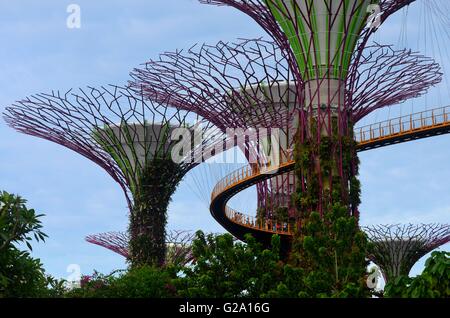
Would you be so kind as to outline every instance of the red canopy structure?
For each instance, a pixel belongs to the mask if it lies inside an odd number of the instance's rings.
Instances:
[[[174,231],[168,231],[166,239],[167,253],[165,261],[165,265],[179,265],[183,266],[189,264],[193,259],[191,244],[195,236],[195,233],[188,231]],[[130,236],[125,232],[107,232],[88,236],[84,239],[90,243],[106,248],[128,259],[130,258],[129,245]]]

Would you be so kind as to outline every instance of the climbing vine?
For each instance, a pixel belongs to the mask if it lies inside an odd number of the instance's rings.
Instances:
[[[175,192],[178,184],[182,178],[183,174],[179,165],[168,159],[154,159],[151,163],[147,164],[143,170],[139,180],[139,186],[137,191],[134,196],[134,202],[130,218],[129,233],[130,231],[130,257],[132,266],[148,265],[161,266],[165,263],[166,249],[165,239],[166,237],[167,209],[171,199],[171,195]]]
[[[296,207],[297,223],[297,230],[292,241],[292,250],[289,261],[292,266],[302,269],[304,275],[303,282],[305,286],[304,297],[366,297],[369,293],[366,284],[366,269],[368,264],[366,260],[367,239],[365,234],[359,229],[358,208],[360,201],[360,184],[357,177],[359,162],[356,155],[356,144],[351,133],[344,136],[338,133],[336,117],[332,122],[332,135],[321,136],[319,143],[316,138],[309,138],[302,143],[298,137],[294,153],[296,163],[297,189],[293,199]],[[316,136],[317,126],[315,121],[311,119],[311,126],[312,136]],[[351,123],[349,123],[349,132],[353,131]]]

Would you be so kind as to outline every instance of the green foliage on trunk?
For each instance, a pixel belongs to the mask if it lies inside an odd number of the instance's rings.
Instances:
[[[366,270],[368,263],[365,258],[366,252],[367,239],[364,233],[360,231],[355,217],[348,216],[348,208],[336,203],[332,208],[327,211],[323,217],[317,212],[312,212],[302,219],[302,227],[294,237],[290,259],[291,265],[302,269],[304,274],[303,283],[305,287],[302,296],[307,297],[366,297],[369,293],[366,284]]]
[[[179,182],[182,178],[182,172],[180,166],[171,160],[155,159],[143,169],[137,190],[134,196],[134,204],[131,212],[129,229],[130,237],[130,259],[133,267],[145,265],[157,266],[161,266],[165,263],[166,249],[166,237],[167,209],[172,195],[175,191]]]
[[[311,120],[312,137],[301,143],[297,142],[295,151],[296,169],[297,179],[305,178],[305,185],[299,181],[294,199],[296,205],[298,229],[293,239],[290,263],[293,267],[301,269],[304,275],[303,280],[304,289],[300,295],[304,297],[367,297],[369,293],[366,283],[366,269],[368,264],[366,260],[367,242],[367,237],[360,229],[358,223],[357,208],[360,202],[360,184],[357,178],[359,163],[356,154],[356,143],[351,135],[352,127],[348,128],[349,136],[338,135],[336,119],[333,119],[332,136],[323,135],[319,144],[316,138],[317,127],[315,121]],[[322,183],[322,192],[320,188],[320,179]]]
[[[146,121],[139,129],[134,125],[123,121],[118,127],[112,127],[107,125],[101,129],[93,130],[93,136],[97,143],[110,155],[124,175],[133,198],[133,204],[130,214],[129,232],[130,236],[130,261],[133,268],[145,265],[152,266],[161,266],[165,263],[166,247],[165,243],[167,218],[167,209],[172,196],[183,176],[182,167],[171,160],[171,125],[167,122],[160,123],[159,132],[155,135],[155,130]]]
[[[273,218],[279,222],[289,222],[290,218],[289,217],[289,209],[286,207],[279,207],[275,209],[274,213]]]

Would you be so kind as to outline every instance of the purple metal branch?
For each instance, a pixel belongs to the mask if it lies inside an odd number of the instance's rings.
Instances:
[[[268,1],[278,7],[279,3],[277,3],[273,0],[199,0],[200,3],[221,6],[230,6],[246,14],[250,17],[264,29],[268,33],[281,49],[295,75],[297,81],[301,87],[305,79],[298,73],[298,67],[295,56],[292,50],[288,39],[279,24],[275,19],[267,5]],[[381,12],[381,22],[384,22],[390,16],[402,8],[417,0],[382,0],[378,2]],[[359,43],[357,47],[357,51],[361,52],[364,48],[371,35],[376,32],[376,28],[366,28],[362,31]],[[296,7],[298,13],[298,4],[294,1],[289,1]],[[284,17],[293,20],[299,17],[290,16]],[[283,3],[281,9],[285,9],[286,5]],[[297,31],[297,38],[302,36]],[[305,16],[303,19],[308,20]]]
[[[103,247],[112,251],[128,259],[129,257],[129,250],[128,246],[129,238],[127,232],[108,232],[106,233],[96,234],[87,236],[85,239],[87,242]]]
[[[274,42],[260,40],[244,40],[232,44],[220,42],[214,46],[207,45],[195,46],[187,51],[167,52],[161,55],[158,61],[148,61],[142,69],[135,69],[131,75],[135,81],[130,82],[131,87],[142,91],[146,98],[154,100],[166,100],[175,107],[195,112],[207,119],[225,132],[227,128],[280,128],[286,135],[286,148],[293,148],[293,136],[296,130],[293,126],[293,115],[297,109],[298,90],[285,58]],[[268,182],[262,182],[257,185],[259,201],[259,206],[266,205],[268,198],[264,193],[269,193],[269,187],[283,188],[294,173],[290,173],[281,178],[273,179],[270,186]],[[261,156],[257,145],[247,144],[243,150],[252,162]],[[284,195],[283,204],[288,206],[292,201]],[[277,198],[272,198],[272,202],[281,201]],[[278,188],[271,193],[282,192]]]
[[[178,108],[195,112],[207,119],[224,131],[229,128],[285,127],[290,115],[289,111],[289,103],[295,104],[297,97],[294,78],[290,71],[285,59],[276,45],[272,42],[260,40],[244,40],[232,44],[221,42],[214,46],[206,45],[192,47],[186,52],[180,51],[161,54],[159,60],[147,62],[143,68],[136,69],[130,74],[134,80],[129,83],[131,87],[138,90],[142,90],[145,97],[157,101],[163,100]],[[282,86],[286,83],[290,83],[289,87]]]
[[[129,155],[123,147],[128,137],[139,147],[145,150],[150,157],[160,156],[164,158],[170,158],[171,147],[164,144],[168,142],[164,130],[156,127],[185,127],[198,117],[193,113],[173,108],[162,101],[158,103],[148,100],[144,100],[142,96],[129,89],[116,86],[98,88],[91,87],[62,93],[58,91],[47,94],[37,94],[17,102],[10,107],[5,108],[4,118],[9,126],[20,132],[54,142],[75,151],[99,165],[119,183],[125,194],[130,209],[133,201],[131,185],[136,183],[136,165],[140,164],[139,160],[130,163]],[[203,126],[198,126],[207,137],[191,151],[196,154],[214,143],[218,135],[214,133],[214,126],[202,119]],[[191,158],[190,154],[186,154],[185,160],[179,163],[182,176],[199,163]],[[132,136],[126,136],[124,131],[117,133],[117,141],[105,132],[109,129],[127,127],[131,127],[126,130]],[[142,133],[138,130],[139,126],[148,127],[151,140],[146,141],[140,140]],[[178,182],[181,176],[177,175],[173,180],[164,180],[169,184]],[[113,154],[105,148],[113,148]],[[147,144],[159,145],[159,147],[152,146]]]
[[[166,264],[174,264],[185,265],[193,261],[192,249],[191,246],[192,242],[195,237],[195,233],[188,231],[173,230],[168,232],[166,239],[167,249]],[[86,236],[85,241],[106,248],[128,259],[129,257],[129,235],[125,232],[109,232]]]
[[[297,64],[295,56],[292,50],[288,39],[283,31],[279,26],[272,13],[264,3],[263,1],[259,0],[198,0],[204,4],[211,4],[220,6],[225,5],[233,7],[246,14],[252,18],[257,23],[268,33],[275,42],[280,49],[281,47],[281,53],[286,59],[291,69],[298,84],[298,90],[300,93],[303,86],[303,79],[300,74]]]
[[[401,103],[409,99],[418,97],[426,93],[430,87],[437,85],[442,79],[443,74],[439,65],[432,59],[410,50],[394,50],[391,46],[375,44],[365,49],[358,64],[352,64],[351,69],[351,73],[355,75],[348,79],[346,84],[347,102],[350,106],[353,118],[353,122],[356,123],[365,116],[377,109]]]

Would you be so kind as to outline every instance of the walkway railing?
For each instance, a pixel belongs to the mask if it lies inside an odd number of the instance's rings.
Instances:
[[[294,165],[293,154],[291,152],[275,165],[261,168],[256,165],[241,168],[233,172],[218,182],[214,188],[212,194],[212,200],[214,200],[217,196],[225,191],[255,178],[263,174],[276,176],[277,170],[285,166]],[[255,217],[241,213],[227,206],[225,208],[225,214],[227,218],[233,222],[246,227],[261,231],[264,231],[276,234],[291,235],[293,234],[291,225],[286,222],[279,222],[269,219],[259,220]]]
[[[355,139],[359,144],[372,143],[379,140],[386,139],[390,139],[398,136],[410,134],[437,128],[443,126],[450,126],[450,106],[439,108],[412,114],[361,127],[355,129]]]
[[[371,143],[376,143],[380,140],[394,138],[401,136],[439,128],[445,126],[450,126],[450,106],[435,109],[412,114],[355,129],[355,138],[359,146]],[[249,184],[253,179],[264,174],[269,175],[276,176],[279,169],[283,167],[295,165],[292,152],[290,152],[278,163],[263,169],[255,165],[244,167],[233,172],[218,182],[214,188],[211,196],[213,200],[220,194],[243,183]],[[241,213],[226,206],[225,211],[226,217],[233,222],[243,226],[257,230],[280,234],[289,235],[293,235],[293,230],[290,224],[275,221],[270,219],[260,220],[252,216]]]
[[[243,214],[227,206],[225,209],[225,213],[228,219],[236,223],[249,228],[276,234],[292,235],[293,233],[291,224],[287,222],[277,222],[273,220],[269,219],[259,220],[255,217]]]
[[[292,152],[291,152],[281,158],[279,162],[270,166],[264,167],[262,168],[255,164],[255,165],[248,166],[238,169],[219,181],[214,188],[212,194],[212,201],[221,193],[231,188],[236,186],[241,183],[245,182],[263,174],[272,175],[275,177],[279,169],[285,166],[295,164]]]

